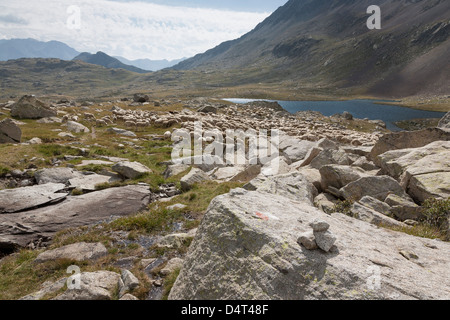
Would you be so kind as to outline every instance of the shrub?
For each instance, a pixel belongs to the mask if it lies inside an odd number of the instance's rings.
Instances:
[[[438,229],[443,232],[446,232],[449,226],[448,221],[450,214],[450,198],[445,199],[441,199],[429,198],[424,203],[422,212],[424,216],[424,223],[433,227],[439,228]]]

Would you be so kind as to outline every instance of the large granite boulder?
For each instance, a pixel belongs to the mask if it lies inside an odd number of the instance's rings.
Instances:
[[[341,192],[344,198],[348,200],[357,201],[366,196],[370,196],[381,201],[384,201],[388,195],[392,193],[409,200],[409,197],[401,186],[396,180],[389,176],[369,176],[367,177],[363,177],[355,181],[350,183],[341,189]]]
[[[70,179],[80,178],[84,175],[80,172],[68,167],[57,167],[53,168],[47,168],[36,171],[34,175],[37,183],[41,185],[49,183],[58,183],[67,184]]]
[[[445,198],[450,197],[450,157],[450,141],[436,141],[425,146],[417,148],[394,150],[386,152],[378,156],[376,160],[385,172],[399,181],[402,186],[414,200],[420,203],[431,197]]]
[[[0,122],[0,143],[20,143],[22,133],[20,127],[16,125],[12,119],[7,118],[1,121]]]
[[[327,215],[294,195],[285,198],[282,191],[275,195],[268,190],[249,191],[242,189],[234,189],[228,194],[219,196],[212,201],[192,243],[179,276],[170,292],[169,299],[196,300],[260,300],[277,299],[282,300],[343,299],[448,299],[450,295],[448,280],[450,276],[450,244],[412,236],[403,233],[390,231],[339,213]],[[301,235],[311,231],[310,223],[317,219],[325,221],[336,240],[328,253],[314,247],[306,248],[297,242]]]
[[[204,181],[212,180],[211,179],[205,172],[200,169],[196,168],[192,168],[191,171],[180,180],[181,188],[182,190],[186,191],[191,189],[194,184]]]
[[[370,154],[370,159],[375,160],[377,156],[391,150],[405,149],[412,148],[417,148],[425,146],[433,142],[438,141],[450,141],[450,131],[447,131],[440,128],[429,128],[424,130],[414,131],[407,131],[391,133],[387,134],[380,138],[373,148]]]
[[[22,119],[37,119],[49,117],[57,117],[57,112],[42,101],[38,100],[35,96],[31,95],[24,95],[18,102],[14,104],[11,110],[11,116]]]
[[[152,173],[152,170],[147,167],[139,162],[122,161],[117,163],[112,167],[112,170],[118,173],[127,178],[132,179],[138,178],[138,177],[148,173]]]

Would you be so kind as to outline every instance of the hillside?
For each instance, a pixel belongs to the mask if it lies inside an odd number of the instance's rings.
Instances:
[[[5,62],[0,62],[0,98],[5,99],[12,95],[23,95],[24,93],[40,95],[48,95],[59,94],[91,98],[89,97],[109,96],[121,90],[125,84],[130,85],[137,79],[136,74],[126,70],[120,69],[109,69],[80,61],[65,61],[57,59],[18,59]]]
[[[438,0],[409,1],[405,0],[340,0],[336,1],[318,0],[290,0],[287,4],[281,7],[249,33],[236,40],[225,42],[206,52],[184,61],[175,66],[175,70],[201,70],[205,72],[225,71],[232,72],[239,82],[233,85],[242,85],[261,82],[268,83],[277,83],[281,81],[294,81],[293,86],[298,85],[299,89],[312,86],[330,90],[345,89],[355,94],[366,94],[389,97],[400,97],[433,94],[448,94],[449,74],[448,53],[450,49],[449,33],[450,29],[450,2]],[[382,12],[382,30],[369,30],[366,26],[366,22],[370,15],[365,13],[369,5],[380,5]]]
[[[145,70],[129,65],[125,64],[121,62],[117,59],[110,56],[102,52],[97,52],[96,54],[92,54],[84,52],[74,58],[73,60],[83,61],[84,62],[101,66],[112,69],[122,69],[138,73],[147,73],[150,71]]]
[[[26,58],[57,58],[63,60],[70,60],[79,54],[76,50],[61,42],[55,41],[44,42],[31,39],[12,39],[10,40],[0,40],[0,61],[5,61],[13,59]]]
[[[141,69],[145,70],[154,71],[158,71],[163,69],[172,67],[173,66],[184,60],[185,60],[185,58],[174,60],[170,60],[170,61],[166,59],[160,60],[141,59],[133,60],[129,60],[125,58],[116,56],[115,58],[119,60],[121,62],[128,65],[134,66]]]

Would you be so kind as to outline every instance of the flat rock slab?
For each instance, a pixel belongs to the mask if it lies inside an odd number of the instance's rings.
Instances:
[[[108,251],[105,246],[101,243],[88,243],[82,242],[65,246],[55,249],[46,251],[38,255],[38,256],[35,260],[36,263],[40,263],[54,260],[59,259],[67,259],[77,261],[81,261],[94,260],[102,257],[108,254]]]
[[[0,190],[0,214],[11,213],[17,212],[45,205],[62,200],[69,194],[61,191],[65,189],[65,185],[60,183],[48,183],[48,184],[12,189]]]
[[[81,167],[91,165],[112,165],[115,163],[110,161],[96,160],[81,160],[83,161],[79,164],[75,166],[77,167]]]
[[[49,168],[43,169],[36,171],[34,176],[38,184],[42,185],[50,183],[60,183],[65,184],[71,179],[83,176],[82,173],[75,170],[71,168],[65,167],[59,167],[55,168]]]
[[[69,186],[72,187],[80,189],[86,191],[95,191],[97,186],[101,184],[119,182],[117,181],[122,181],[122,180],[118,175],[110,176],[95,174],[91,174],[93,175],[85,175],[81,177],[72,179],[69,180]]]
[[[94,224],[111,218],[112,217],[125,216],[137,213],[146,208],[150,201],[151,192],[147,186],[132,185],[123,187],[112,188],[90,193],[75,197],[69,196],[64,201],[54,205],[23,212],[15,213],[4,215],[0,215],[0,247],[23,247],[31,242],[41,238],[50,238],[57,232],[64,229]]]
[[[188,252],[181,271],[169,295],[169,299],[178,300],[311,300],[394,299],[450,299],[450,243],[421,238],[377,227],[369,223],[336,213],[329,216],[303,201],[265,192],[236,189],[227,194],[217,197],[211,202]],[[335,248],[326,253],[321,250],[308,250],[297,242],[299,236],[311,230],[309,223],[318,218],[330,224],[329,230],[336,236]],[[408,260],[402,255],[402,251],[413,252],[419,258]],[[381,286],[374,285],[373,277],[378,274]]]

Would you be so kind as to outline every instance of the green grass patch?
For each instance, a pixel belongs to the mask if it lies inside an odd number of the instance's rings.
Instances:
[[[164,281],[163,288],[163,293],[162,300],[168,300],[168,297],[173,286],[180,273],[181,269],[180,268],[176,268],[170,275],[168,275]]]

